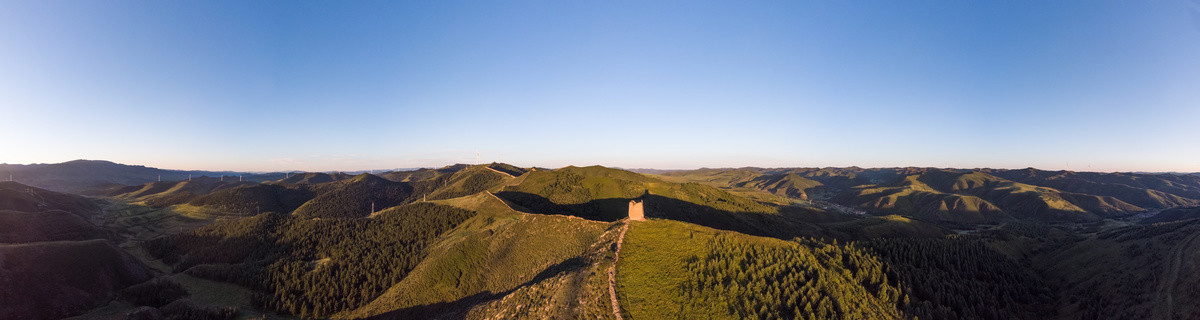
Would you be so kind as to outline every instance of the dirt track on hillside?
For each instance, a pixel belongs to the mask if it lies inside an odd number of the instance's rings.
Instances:
[[[1160,307],[1155,309],[1160,313],[1154,318],[1161,319],[1173,319],[1174,315],[1174,291],[1182,268],[1182,264],[1186,254],[1188,253],[1187,249],[1196,239],[1200,238],[1200,233],[1196,233],[1191,235],[1183,240],[1171,250],[1171,261],[1160,282],[1157,294]]]
[[[618,237],[616,244],[616,249],[614,253],[614,260],[608,271],[609,281],[609,287],[611,302],[613,309],[614,319],[623,320],[623,316],[621,314],[619,301],[616,292],[616,280],[615,276],[617,264],[619,260],[621,247],[626,233],[629,227],[629,221],[627,220],[623,222],[622,229]]]

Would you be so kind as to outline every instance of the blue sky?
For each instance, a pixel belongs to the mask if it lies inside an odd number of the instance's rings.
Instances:
[[[1102,171],[1200,171],[1200,1],[820,1],[740,2],[678,1],[395,2],[127,1],[0,1],[0,163],[58,162],[86,157],[168,168],[251,170],[350,170],[444,165],[459,162],[500,161],[526,166],[592,165],[669,168],[752,166],[906,166],[1036,168]]]

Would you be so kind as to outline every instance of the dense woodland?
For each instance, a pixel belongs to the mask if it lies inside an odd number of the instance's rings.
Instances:
[[[291,212],[314,197],[314,193],[306,188],[269,184],[259,184],[250,186],[243,186],[222,190],[192,200],[187,203],[196,206],[204,206],[226,212],[250,215],[266,212]]]
[[[852,245],[841,245],[804,241],[790,243],[784,246],[755,245],[718,236],[709,243],[706,256],[687,261],[683,267],[692,273],[680,290],[690,299],[726,304],[729,313],[745,319],[821,319],[840,318],[863,319],[884,319],[899,317],[893,307],[903,299],[901,291],[890,284],[884,263],[863,249]]]
[[[301,316],[323,316],[365,304],[405,276],[423,257],[425,247],[440,234],[452,228],[473,215],[470,211],[424,203],[418,203],[389,209],[372,218],[342,219],[302,219],[274,213],[268,213],[249,218],[222,222],[188,233],[175,235],[146,243],[147,250],[174,266],[177,271],[186,271],[192,275],[238,283],[260,290],[256,303],[267,308]]]
[[[896,280],[909,298],[901,307],[906,314],[921,319],[1024,319],[1044,317],[1053,310],[1054,295],[1047,284],[1036,275],[1029,272],[1030,269],[989,248],[980,240],[973,237],[952,236],[948,238],[932,239],[900,238],[870,240],[861,244],[879,256],[888,267],[889,276]]]
[[[365,217],[376,211],[408,202],[414,195],[413,187],[406,183],[394,182],[370,174],[362,174],[354,178],[330,183],[326,185],[317,186],[317,196],[302,205],[291,213],[296,216],[308,218],[340,218]]]

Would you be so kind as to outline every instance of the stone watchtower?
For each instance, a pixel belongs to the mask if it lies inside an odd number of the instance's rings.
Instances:
[[[630,220],[643,221],[645,220],[644,209],[644,200],[636,199],[629,202],[628,216]]]
[[[648,189],[640,198],[633,199],[629,202],[628,211],[628,217],[630,220],[643,221],[645,220],[645,211],[644,206],[646,199],[649,194]]]

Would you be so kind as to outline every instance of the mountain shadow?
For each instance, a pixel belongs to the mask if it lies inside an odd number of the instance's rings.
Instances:
[[[646,194],[636,198],[645,201],[645,214],[647,218],[655,218],[675,220],[723,230],[734,231],[759,236],[782,238],[790,238],[798,236],[815,236],[813,228],[810,224],[790,219],[786,215],[751,212],[733,212],[672,198],[650,194]],[[558,214],[578,217],[589,220],[609,222],[616,221],[627,217],[630,198],[617,198],[597,199],[578,204],[558,204],[540,195],[514,191],[504,191],[495,193],[499,197],[513,204],[523,207],[536,214]]]

